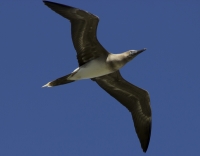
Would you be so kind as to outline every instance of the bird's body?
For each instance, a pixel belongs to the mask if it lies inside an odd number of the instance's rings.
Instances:
[[[72,76],[71,76],[67,79],[72,80],[89,79],[92,78],[97,77],[108,74],[112,72],[112,69],[109,68],[108,64],[106,64],[106,59],[103,55],[103,57],[100,57],[90,61],[87,63],[79,67],[72,72]]]
[[[125,58],[128,54],[128,52],[125,52],[121,54],[109,54],[106,56],[102,56],[92,60],[77,68],[72,72],[70,77],[68,77],[68,80],[75,80],[88,79],[98,77],[112,73],[120,69],[127,62],[122,58]]]
[[[77,57],[79,65],[73,72],[67,75],[50,82],[42,87],[51,87],[65,84],[73,82],[77,80],[86,79],[91,79],[97,83],[100,87],[117,100],[123,105],[131,112],[137,134],[141,144],[143,150],[145,153],[148,147],[151,133],[151,115],[150,100],[148,92],[142,89],[135,86],[123,79],[119,71],[120,67],[121,68],[135,57],[142,52],[146,50],[145,48],[140,50],[131,50],[124,52],[120,54],[113,54],[108,52],[98,41],[96,35],[96,31],[99,19],[98,17],[86,11],[76,8],[69,6],[47,1],[43,2],[54,11],[71,21],[71,27],[72,37],[73,43],[77,53]]]

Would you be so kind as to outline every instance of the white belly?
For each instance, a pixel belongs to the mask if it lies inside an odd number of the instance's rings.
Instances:
[[[68,77],[68,80],[73,80],[88,79],[101,76],[106,75],[113,72],[113,71],[110,70],[105,62],[106,61],[100,61],[102,60],[98,58],[98,59],[93,60],[76,69],[72,72],[72,76]]]

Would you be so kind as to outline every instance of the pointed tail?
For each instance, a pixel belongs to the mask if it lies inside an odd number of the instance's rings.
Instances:
[[[41,87],[52,87],[65,84],[70,83],[76,81],[74,80],[70,80],[66,79],[72,74],[67,74],[69,75],[64,76],[53,81],[49,82],[43,86]]]

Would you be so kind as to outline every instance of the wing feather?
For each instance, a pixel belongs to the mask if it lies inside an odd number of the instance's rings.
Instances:
[[[72,39],[74,47],[76,50],[77,54],[77,58],[80,66],[86,63],[91,60],[99,57],[102,55],[108,55],[108,53],[104,48],[99,42],[96,36],[97,26],[98,26],[99,18],[96,16],[86,11],[66,5],[60,4],[54,2],[44,1],[45,5],[46,5],[54,11],[70,21],[71,23],[71,31]]]
[[[123,105],[131,112],[134,123],[135,129],[141,144],[141,146],[144,152],[146,152],[148,148],[149,143],[151,134],[151,125],[152,121],[151,114],[150,100],[148,92],[134,85],[123,79],[123,77],[121,76],[119,71],[112,73],[111,74],[96,78],[92,79],[102,88],[109,94],[117,100]]]

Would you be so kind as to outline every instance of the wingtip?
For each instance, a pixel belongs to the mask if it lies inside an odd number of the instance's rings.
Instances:
[[[145,154],[146,153],[148,149],[148,144],[147,146],[141,145],[142,150]]]
[[[52,4],[57,4],[57,3],[45,0],[43,0],[43,2],[45,5]]]
[[[143,148],[143,152],[146,153],[147,151],[148,150]]]

